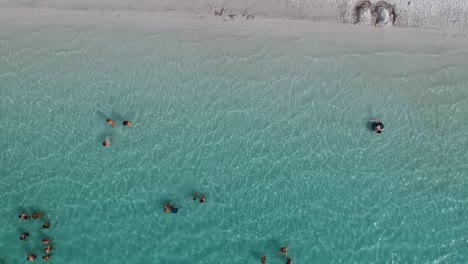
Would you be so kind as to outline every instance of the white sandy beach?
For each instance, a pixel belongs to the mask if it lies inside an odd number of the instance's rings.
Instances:
[[[357,52],[374,52],[405,49],[404,50],[417,52],[444,49],[466,49],[468,41],[467,31],[463,28],[431,29],[365,26],[332,22],[317,22],[306,20],[295,20],[257,17],[253,19],[232,19],[228,17],[222,17],[209,14],[204,15],[191,13],[164,12],[160,13],[122,10],[124,11],[66,10],[43,8],[0,8],[0,27],[8,29],[10,25],[31,25],[41,27],[73,26],[110,27],[116,30],[127,27],[134,29],[140,29],[146,32],[165,32],[173,30],[185,30],[202,33],[203,37],[247,37],[258,34],[273,36],[284,37],[295,40],[305,37],[312,37],[322,35],[340,36],[343,41],[350,40],[355,44],[351,46],[344,45],[342,51]],[[14,31],[3,30],[0,35],[4,39],[9,39]],[[323,49],[321,52],[326,53]]]
[[[0,0],[0,8],[41,8],[65,10],[104,11],[134,11],[150,13],[190,13],[196,15],[212,15],[223,10],[223,16],[239,19],[263,17],[268,18],[279,18],[323,22],[358,23],[365,25],[369,25],[377,23],[382,25],[402,27],[420,27],[427,28],[464,30],[468,24],[468,0],[390,0],[386,2],[374,0],[367,1],[363,0],[282,0],[278,1],[258,0],[227,1],[217,0],[202,0],[198,1],[186,0],[142,0],[138,1],[122,0]],[[386,6],[390,7],[392,15],[382,8]]]

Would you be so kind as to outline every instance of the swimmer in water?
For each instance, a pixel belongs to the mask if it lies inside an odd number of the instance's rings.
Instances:
[[[29,237],[29,233],[25,232],[23,232],[20,237],[20,240],[25,241],[27,241]]]
[[[30,254],[32,253],[28,254],[27,260],[31,262],[35,262],[34,261],[36,257],[36,255],[34,254]]]
[[[112,146],[112,143],[110,139],[109,138],[105,138],[107,139],[101,144],[105,147],[108,147]]]
[[[32,218],[35,220],[39,219],[43,214],[39,212],[35,212],[34,214],[33,212]]]
[[[174,214],[178,213],[179,208],[176,208],[172,206],[171,202],[170,202],[166,204],[164,210],[167,214],[172,214],[170,213]]]
[[[170,202],[166,204],[164,210],[165,213],[169,214],[173,211],[172,210],[171,202]]]
[[[133,126],[133,124],[131,122],[127,121],[123,121],[123,126],[125,126],[129,128],[132,128]]]
[[[204,196],[202,196],[199,201],[201,205],[202,204],[206,202],[206,197]]]
[[[384,131],[384,127],[383,123],[379,122],[381,121],[374,120],[370,120],[372,123],[373,121],[372,125],[372,129],[374,133],[379,134],[383,132]]]
[[[42,225],[42,229],[49,229],[50,227],[50,220],[48,219],[46,223]]]
[[[206,197],[203,195],[202,194],[199,200],[200,204],[202,204],[206,202]],[[193,197],[193,199],[195,202],[198,198],[198,195],[195,193]]]
[[[42,242],[42,244],[47,245],[51,242],[50,241],[49,239],[43,239]]]
[[[19,219],[26,221],[29,220],[29,216],[28,215],[23,213],[24,214],[19,215]]]
[[[108,119],[107,118],[106,123],[112,127],[113,128],[115,128],[116,124],[115,123],[112,119]]]
[[[287,257],[286,264],[293,264],[293,263],[292,259],[288,258]]]
[[[266,256],[262,256],[261,258],[261,262],[262,264],[266,264],[267,263],[266,260]]]
[[[47,254],[51,253],[52,249],[52,245],[48,245],[45,249],[44,247],[44,252]]]
[[[281,247],[279,252],[278,255],[284,255],[282,254],[287,255],[288,253],[288,247]]]
[[[42,256],[43,261],[47,261],[46,262],[50,260],[51,255],[49,253],[48,255]]]

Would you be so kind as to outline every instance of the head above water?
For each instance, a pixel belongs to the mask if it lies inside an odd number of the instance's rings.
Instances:
[[[33,219],[37,219],[41,217],[42,215],[42,213],[36,212],[37,213],[33,213],[32,217]]]
[[[129,124],[129,121],[123,121],[123,125],[126,126]]]
[[[384,130],[384,126],[382,122],[374,121],[372,124],[372,130],[376,133],[380,133]]]

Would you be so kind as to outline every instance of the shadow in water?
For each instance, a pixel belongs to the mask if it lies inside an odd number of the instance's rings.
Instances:
[[[251,256],[253,257],[251,258],[254,258],[258,260],[260,260],[262,255],[265,255],[260,252],[256,250],[251,250],[249,251]]]
[[[110,118],[111,118],[110,116],[106,114],[101,111],[97,110],[96,113],[98,117],[104,121],[105,121]]]
[[[114,110],[112,112],[112,116],[115,121],[116,121],[117,125],[122,125],[122,122],[126,120],[122,115]]]
[[[373,132],[373,126],[374,122],[369,120],[367,121],[366,122],[366,127],[369,131]]]

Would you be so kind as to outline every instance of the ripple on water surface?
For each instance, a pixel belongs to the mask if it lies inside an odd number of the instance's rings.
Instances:
[[[289,245],[291,258],[301,263],[464,263],[466,243],[466,192],[467,128],[464,119],[467,113],[467,54],[459,51],[436,54],[387,52],[351,53],[321,54],[306,47],[331,45],[330,36],[288,41],[265,35],[247,38],[208,38],[203,41],[190,41],[194,33],[163,33],[144,38],[135,33],[116,35],[106,31],[79,31],[68,29],[44,29],[39,33],[19,33],[9,40],[0,42],[0,56],[5,60],[0,66],[2,124],[0,141],[3,179],[0,190],[4,218],[0,221],[0,256],[5,263],[24,261],[27,252],[41,253],[40,238],[51,237],[57,249],[52,260],[61,263],[136,263],[255,263],[263,253],[273,263],[282,263],[276,255],[279,247]],[[35,222],[18,223],[15,216],[21,211],[38,210],[48,213],[53,224],[52,230],[38,231]],[[377,136],[367,129],[369,118],[380,118],[385,124],[385,132]],[[181,209],[177,215],[165,215],[162,209],[168,198]],[[202,205],[190,199],[194,191],[206,194],[209,202]],[[19,243],[16,235],[23,230],[31,230],[31,242]],[[104,149],[100,145],[105,137],[112,137],[113,147]],[[111,129],[104,121],[109,117],[115,119],[118,127]],[[132,120],[136,126],[130,129],[121,125],[122,120]],[[38,43],[34,50],[29,43]]]

